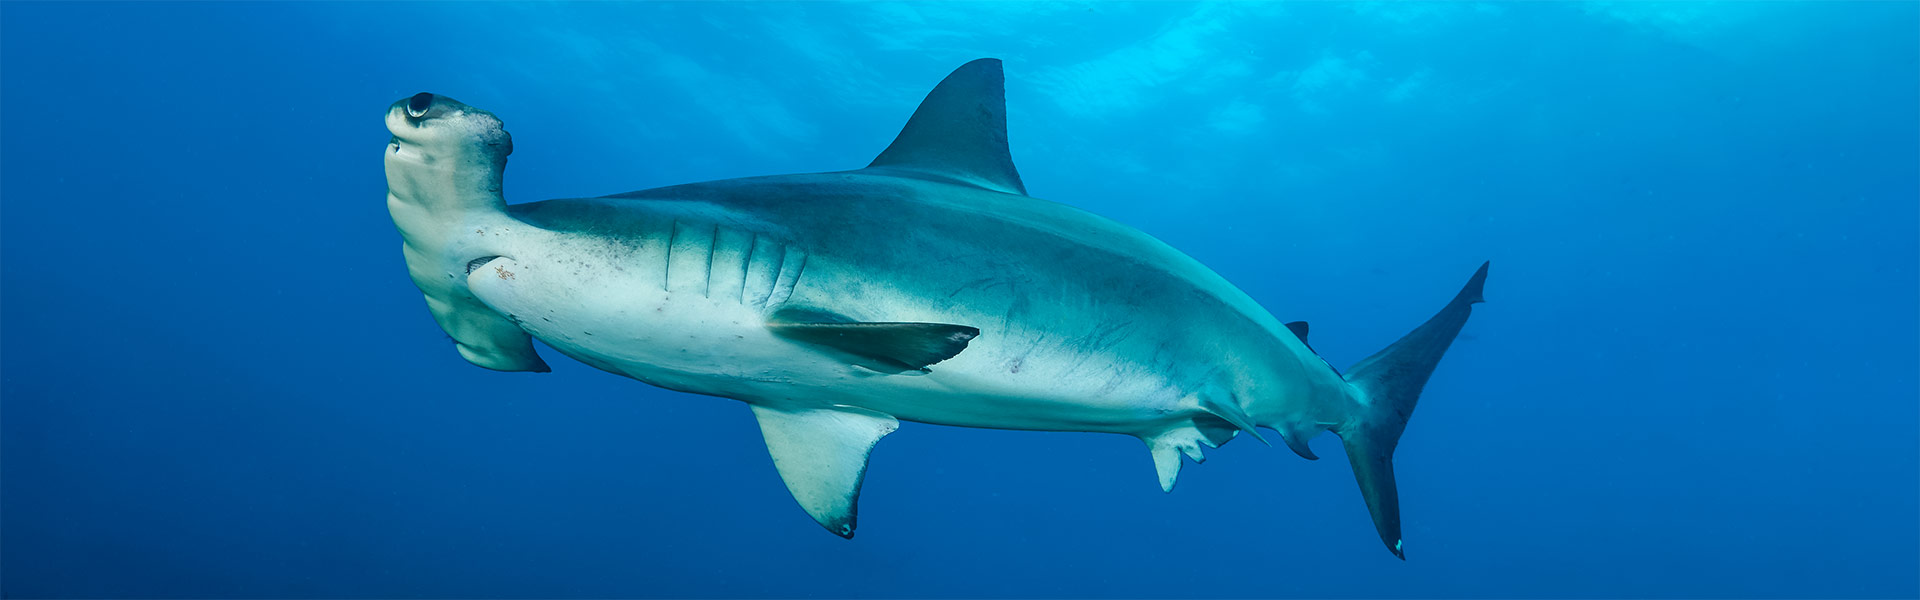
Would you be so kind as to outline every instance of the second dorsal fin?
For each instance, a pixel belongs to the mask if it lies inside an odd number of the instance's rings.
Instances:
[[[1285,327],[1295,335],[1308,350],[1318,356],[1317,351],[1313,349],[1308,339],[1309,327],[1307,322],[1303,321],[1290,322],[1285,323]],[[1295,448],[1296,452],[1301,452],[1303,457],[1313,460],[1318,458],[1311,455],[1311,453],[1302,451],[1302,448]],[[1322,361],[1337,375],[1341,373],[1335,368],[1322,357]]]
[[[1308,342],[1309,324],[1304,321],[1297,321],[1285,323],[1285,327],[1291,331],[1303,344]]]
[[[869,166],[904,170],[931,177],[1006,193],[1025,195],[1026,191],[1011,159],[1007,141],[1003,73],[1000,59],[983,58],[969,62],[955,70],[929,93],[893,142]]]

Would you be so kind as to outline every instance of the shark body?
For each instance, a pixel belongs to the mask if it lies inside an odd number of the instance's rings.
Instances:
[[[1164,490],[1172,491],[1184,455],[1198,462],[1205,447],[1268,428],[1299,455],[1313,459],[1308,440],[1328,430],[1341,436],[1382,540],[1403,559],[1391,454],[1425,380],[1479,298],[1485,265],[1444,309],[1411,335],[1341,375],[1310,349],[1304,323],[1284,324],[1212,270],[1140,231],[1080,210],[1027,196],[1007,151],[1000,61],[985,59],[963,65],[934,89],[893,144],[865,169],[696,183],[603,197],[506,205],[498,187],[512,141],[493,115],[430,93],[399,101],[389,109],[389,206],[404,239],[408,266],[436,318],[471,363],[501,371],[546,371],[532,338],[590,366],[665,388],[744,401],[755,413],[777,469],[802,508],[831,532],[851,538],[868,452],[902,420],[965,427],[1116,433],[1137,436],[1150,447]]]

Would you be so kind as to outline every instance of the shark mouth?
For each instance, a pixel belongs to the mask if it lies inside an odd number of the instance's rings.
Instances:
[[[472,260],[467,263],[465,271],[469,274],[482,267],[486,264],[501,257],[497,255],[478,257]]]

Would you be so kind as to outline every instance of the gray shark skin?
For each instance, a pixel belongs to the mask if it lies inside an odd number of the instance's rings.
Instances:
[[[1243,432],[1267,442],[1266,427],[1302,457],[1315,459],[1307,441],[1328,430],[1341,438],[1382,541],[1404,560],[1391,455],[1429,374],[1480,300],[1486,265],[1428,323],[1341,375],[1308,347],[1305,323],[1281,323],[1244,293],[1201,264],[1140,231],[1080,210],[1027,196],[1007,150],[1001,62],[986,58],[961,66],[932,91],[895,141],[866,168],[840,172],[771,176],[688,184],[603,197],[506,205],[499,186],[512,140],[493,114],[426,92],[394,103],[385,117],[393,138],[385,155],[389,208],[403,238],[406,263],[436,319],[472,364],[503,371],[548,371],[531,339],[590,366],[671,390],[741,400],[753,409],[777,470],[802,508],[829,531],[851,538],[868,454],[901,420],[963,427],[1119,433],[1147,442],[1165,491],[1172,490],[1184,456],[1194,459]]]

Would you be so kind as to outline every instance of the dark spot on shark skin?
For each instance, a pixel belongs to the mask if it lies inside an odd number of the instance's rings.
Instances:
[[[1024,357],[1018,357],[1010,361],[1009,372],[1015,374],[1019,373],[1023,367]]]

